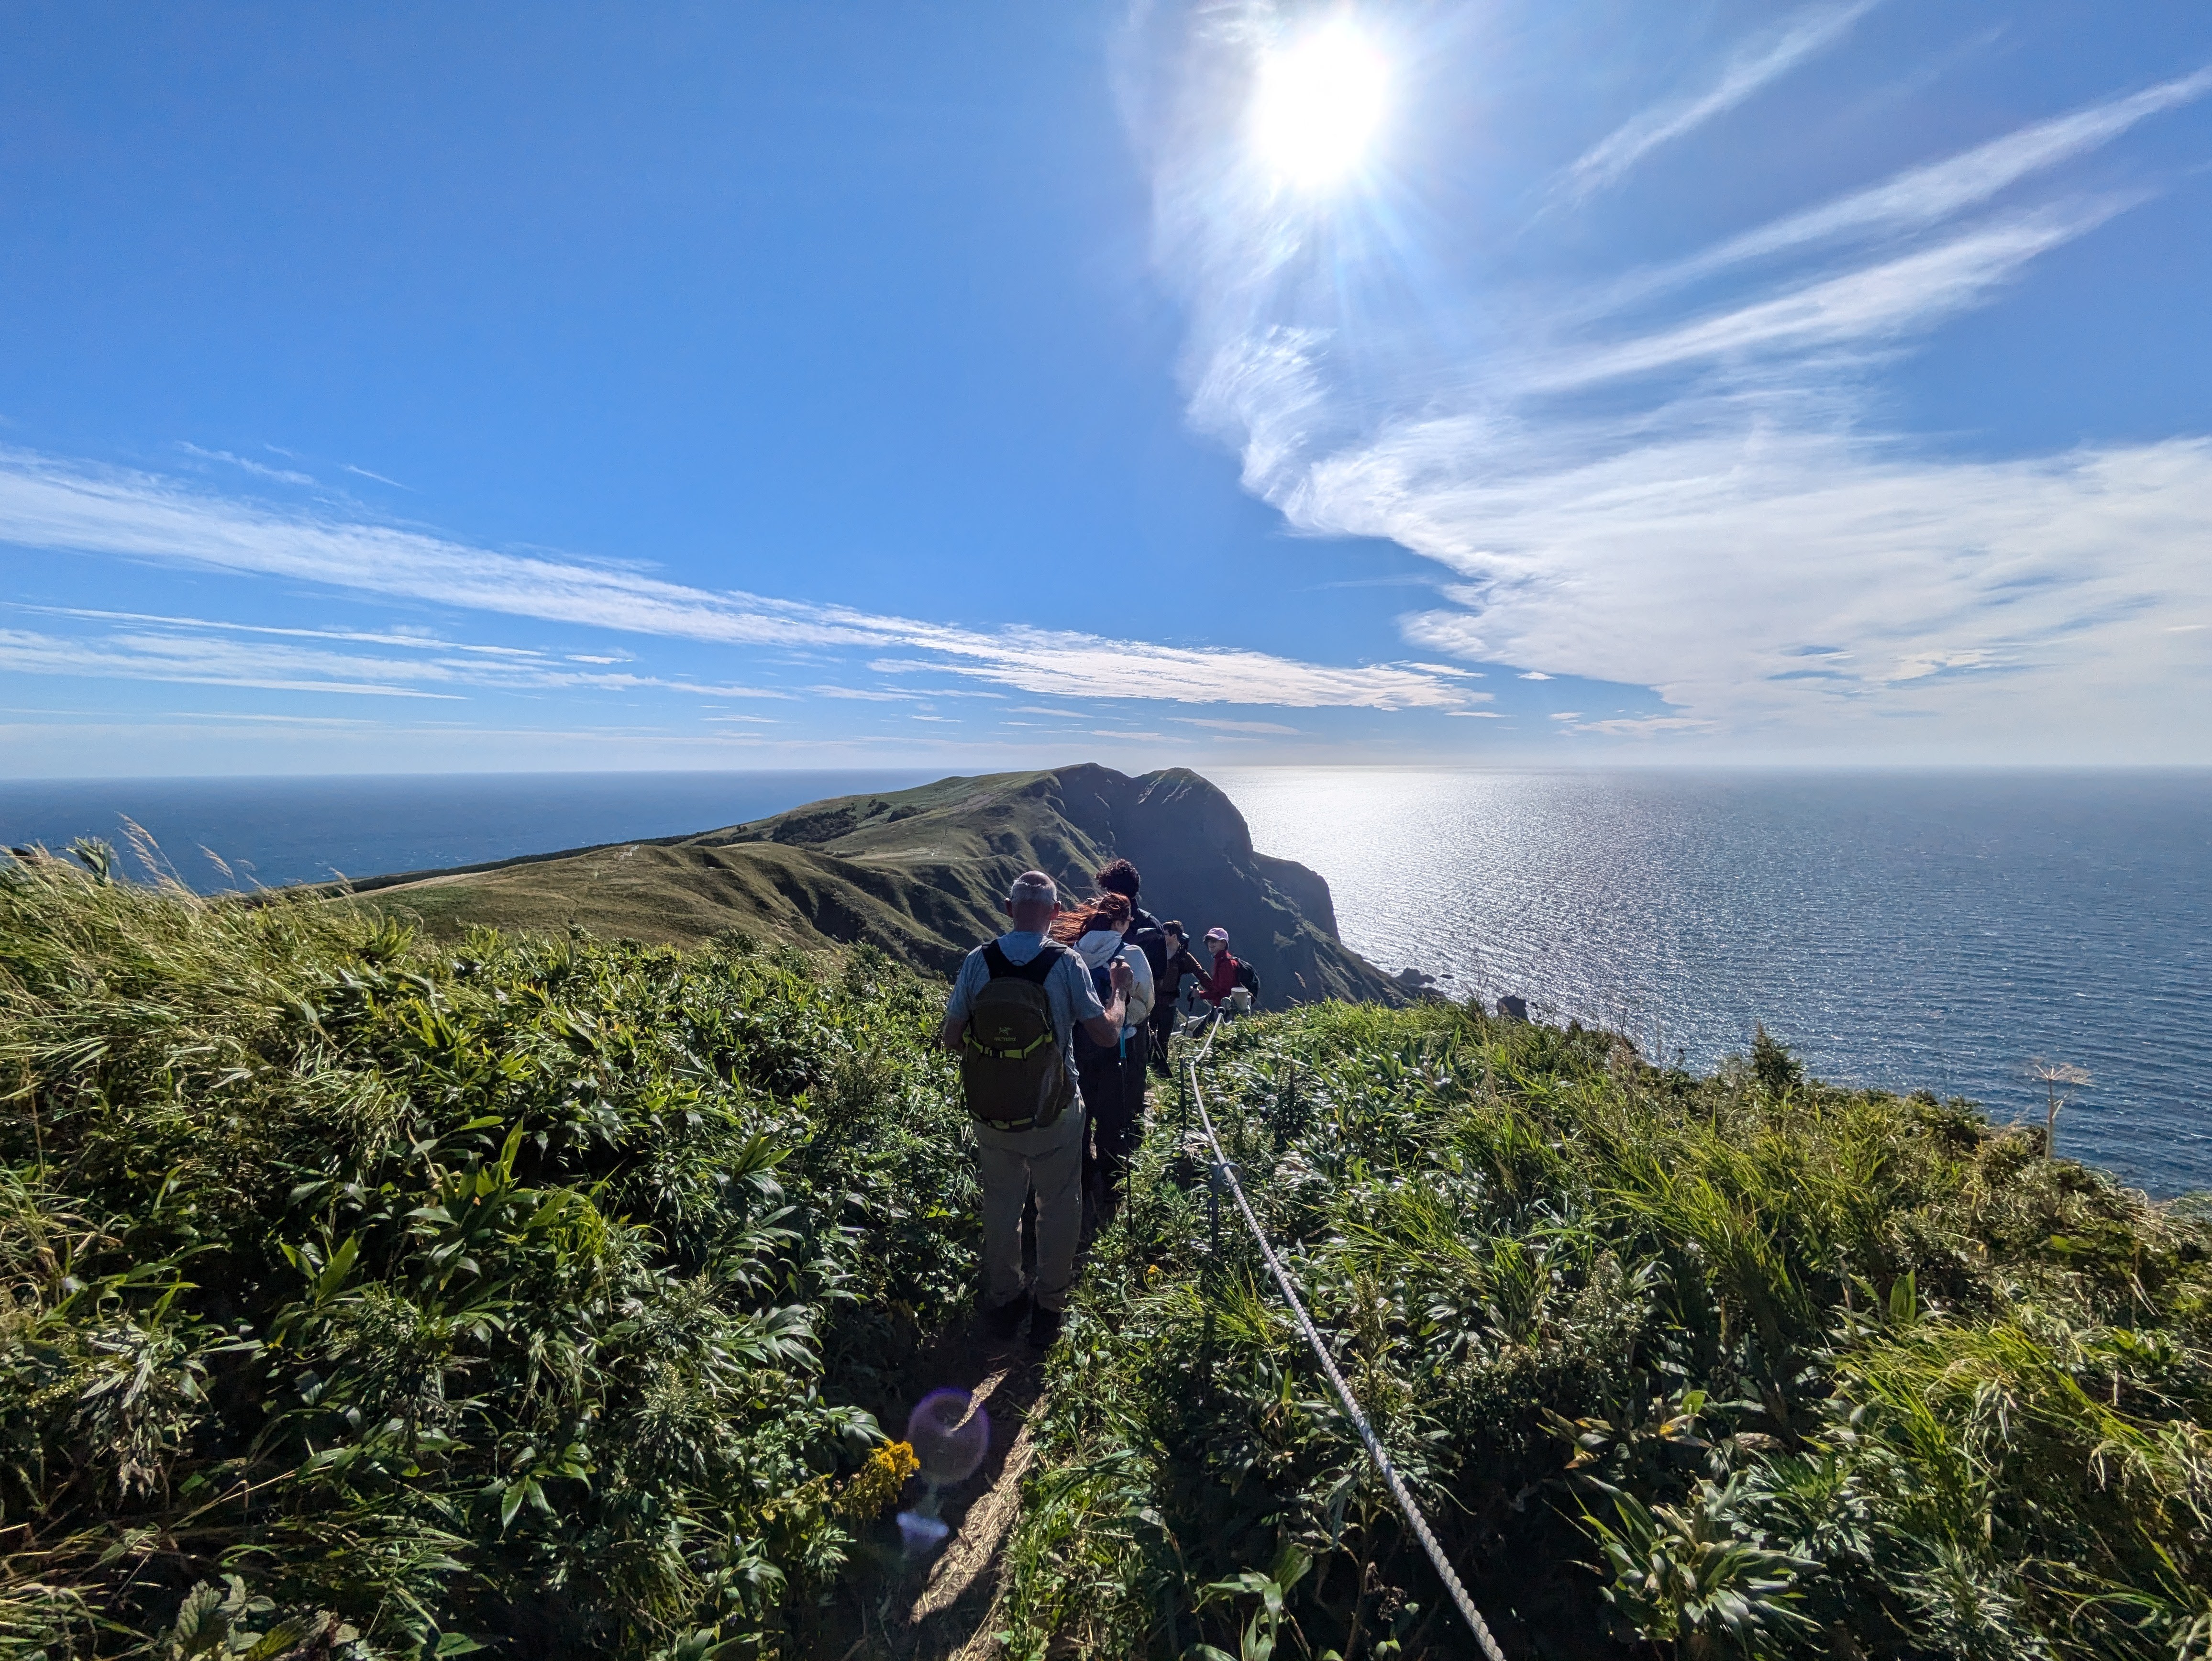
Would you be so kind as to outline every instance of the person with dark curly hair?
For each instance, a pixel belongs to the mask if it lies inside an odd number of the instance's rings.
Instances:
[[[1137,867],[1127,858],[1117,858],[1098,870],[1093,877],[1101,895],[1119,895],[1127,901],[1131,915],[1123,936],[1128,945],[1141,952],[1152,972],[1156,994],[1169,958],[1163,924],[1138,903],[1142,882]],[[1130,1037],[1122,1074],[1125,1100],[1121,1119],[1127,1127],[1126,1144],[1120,1151],[1125,1159],[1140,1141],[1149,1068],[1167,1074],[1166,1047],[1159,1024],[1163,1012],[1156,1007],[1147,1021],[1138,1024]]]

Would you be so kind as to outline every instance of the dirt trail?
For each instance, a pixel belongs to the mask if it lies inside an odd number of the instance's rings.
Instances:
[[[1042,1405],[1043,1356],[1019,1339],[995,1342],[981,1335],[971,1319],[941,1333],[911,1372],[924,1390],[951,1386],[969,1390],[975,1410],[987,1414],[990,1433],[986,1455],[976,1473],[954,1488],[939,1494],[938,1517],[952,1532],[927,1560],[888,1567],[884,1588],[859,1621],[859,1641],[841,1654],[843,1661],[880,1656],[896,1661],[994,1661],[992,1615],[1002,1585],[1005,1547],[1020,1515],[1019,1485],[1036,1459],[1030,1424]],[[1100,1221],[1086,1201],[1078,1279],[1088,1267]],[[1034,1273],[1034,1214],[1024,1220],[1024,1268]],[[917,1478],[902,1500],[913,1505],[925,1492]]]
[[[995,1653],[988,1617],[999,1591],[1003,1548],[1019,1514],[1019,1482],[1034,1459],[1030,1420],[1041,1401],[1042,1360],[1021,1340],[996,1344],[964,1328],[943,1334],[916,1370],[933,1389],[951,1385],[969,1390],[989,1423],[989,1441],[980,1469],[966,1481],[939,1494],[939,1519],[952,1530],[940,1548],[925,1560],[890,1567],[858,1621],[857,1639],[846,1656],[884,1656],[896,1661],[986,1661]],[[925,1493],[917,1479],[902,1500],[911,1506]]]

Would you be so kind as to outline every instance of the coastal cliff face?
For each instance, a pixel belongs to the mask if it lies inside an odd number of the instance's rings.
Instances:
[[[926,970],[949,974],[967,951],[1005,926],[1000,902],[1013,876],[1032,867],[1050,872],[1072,897],[1090,893],[1091,873],[1114,857],[1128,857],[1144,874],[1146,908],[1185,921],[1194,938],[1216,924],[1230,931],[1233,950],[1259,970],[1267,1007],[1333,998],[1403,1002],[1402,989],[1340,942],[1328,883],[1308,867],[1258,853],[1236,805],[1198,773],[1175,768],[1134,777],[1086,764],[1048,771],[950,778],[910,790],[828,799],[765,818],[686,837],[555,854],[481,867],[366,880],[354,891],[400,904],[437,929],[475,924],[557,930],[573,924],[605,934],[695,945],[732,928],[809,947],[866,942]]]

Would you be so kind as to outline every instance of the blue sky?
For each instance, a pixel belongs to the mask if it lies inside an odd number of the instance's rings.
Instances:
[[[16,776],[562,768],[1308,761],[2212,762],[2211,11],[2192,4],[1489,4],[351,9],[16,5],[0,33],[0,752]]]

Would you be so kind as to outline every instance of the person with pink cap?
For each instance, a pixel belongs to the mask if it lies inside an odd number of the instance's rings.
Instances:
[[[1203,943],[1211,960],[1207,971],[1196,988],[1198,994],[1217,1010],[1224,1007],[1240,983],[1240,962],[1231,953],[1228,933],[1218,925],[1207,930]]]

